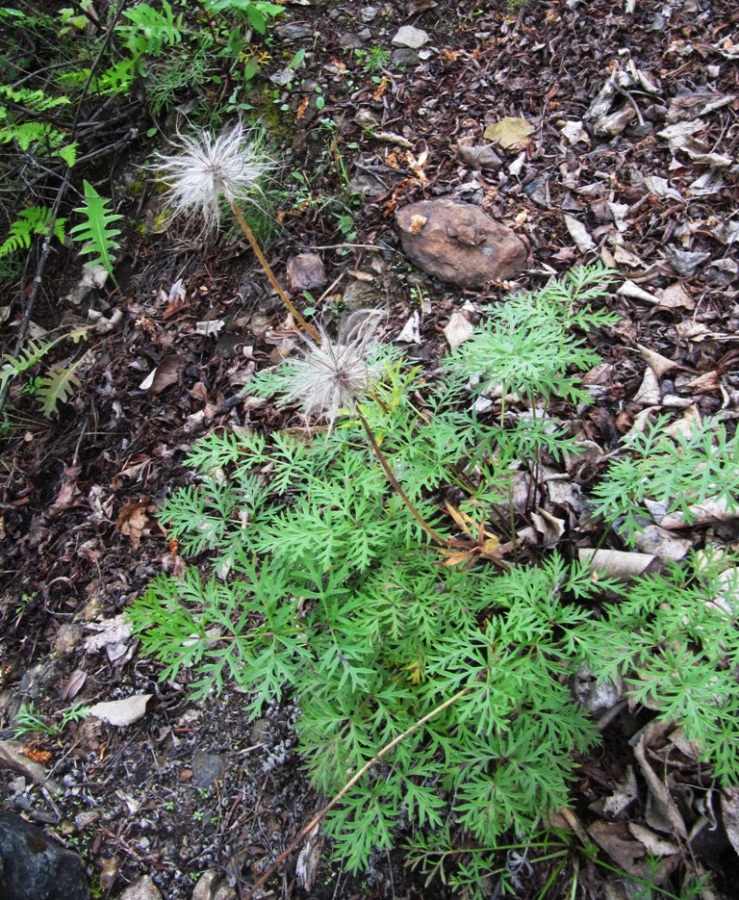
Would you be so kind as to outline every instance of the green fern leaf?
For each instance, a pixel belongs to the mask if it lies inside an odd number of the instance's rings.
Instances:
[[[42,405],[42,414],[49,419],[57,410],[58,404],[67,402],[81,386],[81,380],[75,372],[87,356],[83,357],[71,366],[66,366],[62,363],[55,364],[41,377],[35,395]]]
[[[136,61],[145,53],[161,56],[164,45],[173,45],[181,42],[182,13],[175,18],[168,0],[162,0],[163,13],[144,3],[139,3],[130,10],[126,10],[122,13],[134,25],[119,25],[115,30],[126,38],[126,45]]]
[[[28,370],[43,358],[59,340],[37,342],[31,340],[27,347],[21,349],[16,357],[8,353],[3,356],[3,364],[0,368],[0,393],[4,390],[6,385],[14,378]]]
[[[5,240],[0,246],[0,259],[18,250],[29,248],[33,237],[46,231],[51,219],[51,210],[45,207],[30,207],[19,212],[18,217],[11,225]],[[60,241],[64,241],[65,233],[64,228],[66,219],[62,218],[56,220],[54,227],[54,234]]]
[[[0,97],[5,97],[22,106],[29,110],[37,112],[43,112],[62,105],[66,105],[70,103],[70,99],[66,96],[56,97],[50,97],[41,90],[20,89],[16,89],[8,85],[0,84]]]
[[[93,255],[92,259],[86,261],[86,265],[102,265],[109,275],[113,274],[113,252],[121,246],[117,238],[121,231],[110,226],[115,222],[123,218],[122,215],[113,213],[106,208],[109,200],[100,196],[93,186],[85,180],[84,185],[86,204],[74,210],[84,215],[86,221],[71,229],[70,233],[75,241],[86,242],[80,252]]]

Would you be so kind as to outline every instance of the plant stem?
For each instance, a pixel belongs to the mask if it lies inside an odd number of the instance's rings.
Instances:
[[[274,274],[241,210],[236,204],[232,203],[231,208],[241,229],[247,238],[253,250],[273,287],[284,305],[299,325],[317,344],[321,345],[321,339],[317,330],[305,320],[289,298]]]
[[[367,771],[407,737],[450,706],[473,689],[474,685],[469,685],[436,707],[387,744],[346,782],[339,792],[324,806],[298,834],[286,849],[278,857],[275,862],[265,874],[260,878],[246,895],[247,900],[268,881],[277,870],[296,848],[321,821],[332,808],[336,806]]]
[[[408,497],[392,470],[376,439],[368,422],[361,410],[357,409],[356,411],[367,435],[374,453],[392,486],[406,507],[429,537],[437,544],[441,546],[448,546],[448,542],[437,533],[424,519]]]

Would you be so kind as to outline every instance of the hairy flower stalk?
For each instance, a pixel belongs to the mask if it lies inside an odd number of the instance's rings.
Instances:
[[[301,357],[286,360],[282,370],[274,376],[277,388],[287,402],[298,402],[305,413],[327,420],[331,429],[340,411],[345,409],[357,416],[367,435],[371,448],[396,493],[424,531],[437,545],[446,545],[446,541],[426,522],[404,491],[382,451],[358,402],[370,393],[372,385],[380,375],[379,367],[370,361],[370,349],[382,314],[376,311],[354,313],[346,320],[335,341],[322,331],[318,345],[308,341],[308,348]]]
[[[180,149],[176,155],[157,155],[161,161],[154,169],[169,186],[166,197],[173,217],[183,214],[201,214],[206,230],[215,230],[220,226],[222,205],[227,203],[280,299],[302,329],[319,343],[320,337],[318,331],[304,319],[287,295],[274,274],[241,210],[240,203],[255,203],[255,197],[261,193],[260,180],[270,167],[270,161],[239,124],[214,138],[208,131],[202,131],[198,137],[179,136],[175,144]]]

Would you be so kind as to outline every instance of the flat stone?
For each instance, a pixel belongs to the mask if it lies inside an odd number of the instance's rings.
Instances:
[[[293,293],[300,293],[306,290],[310,291],[319,289],[326,284],[326,278],[325,267],[319,254],[306,252],[290,258],[287,264],[287,283],[289,290]]]
[[[397,48],[392,52],[391,63],[394,66],[401,66],[410,67],[418,65],[420,62],[420,57],[417,52],[409,48]]]
[[[194,889],[191,900],[235,900],[236,896],[236,892],[226,884],[223,876],[214,870],[210,870],[202,875],[198,881]]]
[[[161,894],[149,875],[145,875],[128,887],[119,895],[118,900],[162,900]]]
[[[430,39],[428,33],[421,29],[418,29],[413,26],[407,25],[400,28],[392,40],[392,45],[407,47],[416,50],[424,46]]]
[[[442,280],[469,289],[482,288],[487,282],[514,278],[527,268],[527,248],[511,229],[495,221],[476,205],[445,198],[435,200],[419,201],[396,211],[395,222],[400,234],[403,250],[410,259],[424,271]]]
[[[12,813],[1,813],[0,818],[0,897],[4,900],[89,900],[90,895],[84,866],[78,855],[65,849],[51,839],[40,829]]]
[[[458,155],[463,162],[472,169],[494,168],[498,168],[503,165],[503,161],[489,144],[483,145],[460,145],[458,148]]]
[[[210,787],[217,781],[223,778],[226,767],[225,761],[222,755],[215,753],[210,753],[199,750],[194,753],[192,764],[193,774],[193,784],[198,788],[205,789]]]
[[[312,37],[313,33],[312,28],[298,24],[285,24],[276,28],[277,35],[283,40],[287,42],[306,39]]]

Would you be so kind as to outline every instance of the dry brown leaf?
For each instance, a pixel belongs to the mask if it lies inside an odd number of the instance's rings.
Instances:
[[[595,249],[595,243],[584,225],[574,218],[565,214],[564,218],[567,229],[575,244],[580,253],[584,254],[590,252]]]
[[[50,515],[55,516],[69,509],[75,505],[77,498],[81,495],[77,487],[77,477],[80,473],[82,467],[76,466],[65,467],[60,486],[56,496],[48,511]]]
[[[443,330],[445,336],[451,348],[454,349],[459,346],[471,337],[474,331],[474,327],[465,314],[461,311],[455,310],[452,314],[448,323]]]
[[[628,828],[632,835],[643,844],[652,856],[657,857],[671,856],[680,852],[680,848],[675,843],[661,839],[650,829],[635,822],[628,822]]]
[[[177,383],[180,369],[186,364],[186,357],[177,354],[173,354],[164,358],[156,368],[143,380],[139,386],[140,390],[149,391],[153,394],[159,394],[171,385]]]
[[[668,824],[672,832],[684,840],[688,839],[688,831],[683,818],[676,804],[672,798],[665,783],[656,773],[647,759],[646,754],[647,746],[652,733],[647,727],[634,749],[634,755],[646,781],[656,810],[664,821]]]
[[[516,117],[506,117],[496,123],[487,126],[483,135],[485,139],[493,142],[505,149],[523,149],[528,145],[530,137],[534,129],[532,124],[524,118]]]
[[[685,386],[695,393],[707,393],[719,391],[721,387],[721,375],[716,369],[705,373],[690,381]]]
[[[626,580],[659,571],[660,567],[660,561],[656,556],[648,554],[610,550],[598,550],[581,547],[578,551],[579,562],[583,565],[589,565],[596,573],[600,572],[609,576]]]
[[[125,727],[136,722],[146,714],[149,701],[153,695],[148,693],[139,695],[132,695],[124,699],[99,703],[89,708],[89,715],[116,727]]]
[[[130,538],[133,550],[137,549],[140,543],[141,537],[149,522],[149,517],[147,511],[150,506],[150,499],[146,498],[141,502],[128,504],[121,512],[116,523],[117,530],[122,534]]]
[[[60,696],[63,701],[67,701],[72,699],[77,695],[84,685],[88,675],[80,669],[76,669],[65,681],[60,690]]]
[[[633,399],[633,403],[637,405],[651,407],[659,404],[661,400],[661,393],[658,378],[652,368],[648,367],[644,373],[643,379],[639,389]]]
[[[646,347],[640,344],[636,345],[642,357],[646,362],[657,378],[661,379],[665,374],[678,366],[677,363]]]
[[[692,310],[695,308],[695,303],[690,295],[681,282],[676,282],[662,290],[656,292],[659,299],[659,306],[663,308],[682,308]]]
[[[655,305],[659,305],[659,299],[654,295],[644,290],[632,281],[627,280],[618,288],[617,293],[628,298],[640,300]]]
[[[96,633],[84,639],[84,647],[87,653],[98,652],[108,645],[123,643],[129,639],[133,632],[125,612],[102,622],[88,623],[85,628]]]

